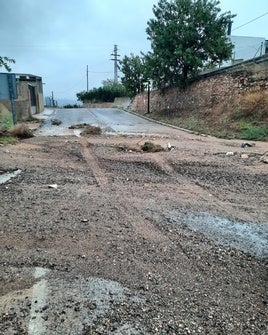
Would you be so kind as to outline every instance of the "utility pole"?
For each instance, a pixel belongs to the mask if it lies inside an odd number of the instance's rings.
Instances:
[[[149,115],[150,111],[150,81],[148,81],[148,87],[147,85],[148,89],[148,93],[147,91],[148,94],[147,101],[147,112]]]
[[[52,94],[51,95],[52,107],[55,107],[55,104],[53,91],[51,92]]]
[[[114,45],[114,50],[112,54],[110,55],[114,57],[110,60],[113,60],[114,62],[114,83],[118,83],[118,61],[120,60],[117,58],[121,56],[119,55],[118,54],[118,46],[116,45]]]
[[[87,86],[87,90],[86,90],[88,93],[88,64],[86,70]]]
[[[17,122],[17,116],[15,107],[15,103],[14,102],[15,98],[17,98],[16,93],[14,90],[14,81],[15,75],[7,74],[8,87],[9,91],[9,97],[11,102],[11,106],[13,121],[14,126]]]

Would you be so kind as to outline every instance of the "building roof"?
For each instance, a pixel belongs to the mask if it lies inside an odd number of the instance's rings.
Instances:
[[[5,72],[0,72],[0,74],[12,74],[16,76],[16,78],[24,77],[27,80],[36,79],[34,80],[38,79],[42,80],[42,77],[40,76],[35,75],[31,74],[19,73],[7,72],[9,73]]]

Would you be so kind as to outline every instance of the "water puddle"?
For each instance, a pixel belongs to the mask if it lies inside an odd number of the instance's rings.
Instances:
[[[43,316],[41,312],[45,308],[48,292],[48,285],[47,281],[44,277],[49,271],[48,269],[37,267],[35,270],[34,277],[37,279],[41,279],[33,286],[32,293],[32,301],[30,313],[30,320],[28,330],[28,335],[40,335],[45,334],[45,326]]]
[[[186,214],[173,211],[168,213],[166,216],[171,222],[183,227],[187,227],[196,232],[201,233],[211,240],[219,244],[231,247],[261,258],[268,258],[268,223],[256,223],[248,222],[250,223],[237,222],[221,217],[212,215],[208,213],[192,213]]]
[[[50,270],[45,268],[40,267],[36,267],[35,270],[34,277],[37,279],[43,277],[48,273],[49,273]]]
[[[21,280],[25,287],[28,287],[27,280],[30,277],[35,279],[32,287],[24,289],[23,287],[18,291],[12,291],[7,294],[0,297],[0,314],[8,317],[4,325],[6,331],[5,334],[18,334],[17,329],[18,321],[21,325],[21,329],[27,329],[27,335],[64,334],[70,335],[85,334],[92,334],[91,328],[93,327],[99,330],[98,334],[106,334],[103,330],[99,320],[109,315],[114,316],[117,310],[118,305],[125,306],[127,312],[128,306],[135,306],[135,310],[141,309],[146,302],[144,296],[132,291],[118,282],[101,278],[93,277],[84,278],[81,276],[67,278],[64,274],[53,271],[43,267],[37,267],[33,268],[9,268],[9,275],[18,275],[18,280]],[[125,317],[121,320],[113,321],[114,328],[112,333],[107,334],[123,334],[140,335],[145,334],[142,324],[137,320],[134,324],[129,322]],[[16,320],[12,325],[10,320]]]
[[[10,180],[10,179],[15,177],[21,173],[23,171],[19,169],[17,170],[16,170],[12,172],[7,172],[3,174],[0,175],[0,184],[3,184]]]
[[[81,137],[80,132],[81,134],[81,130],[77,129],[74,129],[73,131],[75,136],[80,137]]]
[[[46,334],[93,334],[90,330],[92,325],[97,323],[99,318],[109,314],[113,315],[114,305],[121,304],[137,304],[137,308],[142,306],[145,302],[145,299],[132,293],[129,289],[117,282],[94,277],[86,278],[79,277],[68,282],[61,278],[54,278],[49,281],[49,295],[46,303],[50,306],[41,314],[48,319]],[[145,333],[137,331],[136,325],[131,325],[123,321],[119,321],[112,334],[127,334],[140,335]],[[64,318],[65,322],[59,322],[59,318]],[[63,311],[65,312],[59,315],[58,311]],[[137,325],[140,329],[142,325]],[[100,335],[105,333],[100,331]],[[38,335],[33,333],[33,335]]]

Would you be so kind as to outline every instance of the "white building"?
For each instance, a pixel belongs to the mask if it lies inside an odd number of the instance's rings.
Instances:
[[[237,36],[230,35],[229,38],[234,47],[233,48],[232,59],[224,64],[224,66],[226,66],[230,65],[264,55],[266,51],[266,42],[265,38],[259,37]]]

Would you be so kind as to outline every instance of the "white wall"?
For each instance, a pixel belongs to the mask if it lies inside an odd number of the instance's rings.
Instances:
[[[233,45],[234,45],[232,57],[233,61],[240,60],[246,60],[263,55],[265,52],[265,38],[258,37],[236,36],[231,36],[233,35],[229,36],[229,37]],[[231,65],[231,60],[227,65]]]

